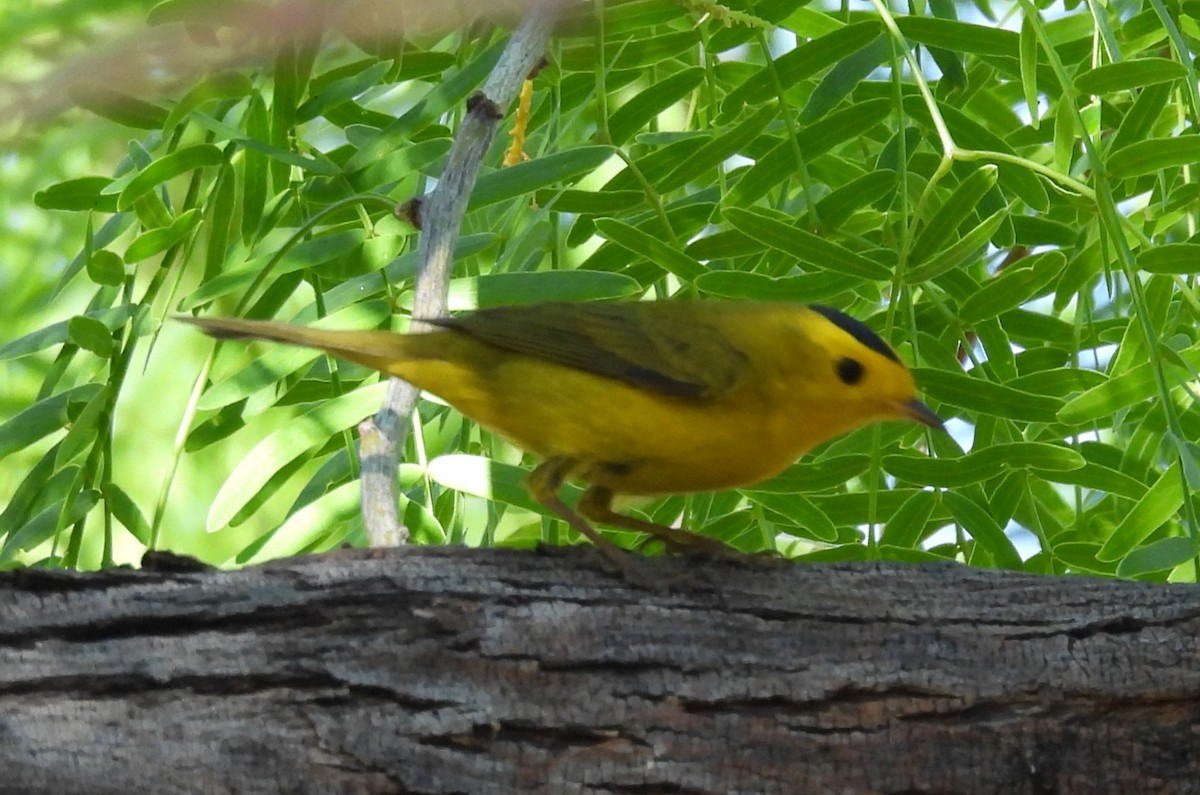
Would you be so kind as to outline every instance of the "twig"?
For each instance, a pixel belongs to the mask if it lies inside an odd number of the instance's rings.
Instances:
[[[419,204],[422,229],[418,253],[420,268],[415,285],[414,318],[428,318],[444,315],[453,261],[453,253],[463,216],[481,164],[506,109],[518,93],[523,82],[544,55],[549,36],[564,0],[539,0],[529,10],[514,33],[482,90],[469,99],[467,116],[457,134],[445,168],[435,189]],[[405,421],[415,409],[418,390],[398,379],[392,379],[381,411],[359,426],[362,469],[362,511],[369,543],[373,547],[400,546],[408,541],[409,534],[399,521],[395,472],[406,434]]]

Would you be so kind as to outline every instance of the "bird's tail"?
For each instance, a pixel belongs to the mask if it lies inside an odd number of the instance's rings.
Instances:
[[[196,326],[212,337],[223,340],[240,340],[259,339],[322,350],[329,354],[397,375],[397,367],[407,360],[421,357],[412,341],[418,337],[382,331],[360,330],[327,330],[292,324],[234,318],[205,318],[181,316],[176,320]]]

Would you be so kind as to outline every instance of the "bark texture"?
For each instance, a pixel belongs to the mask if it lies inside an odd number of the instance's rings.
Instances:
[[[797,565],[769,569],[675,558],[638,561],[638,578],[664,587],[635,587],[606,573],[590,549],[530,552],[413,548],[299,558],[238,572],[111,571],[93,574],[28,571],[0,574],[0,792],[9,793],[718,793],[1182,793],[1200,790],[1200,587],[1036,577],[953,566]]]

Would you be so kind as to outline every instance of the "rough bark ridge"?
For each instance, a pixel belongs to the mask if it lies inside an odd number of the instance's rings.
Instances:
[[[671,584],[660,591],[635,588],[604,573],[589,549],[539,553],[426,548],[303,557],[240,572],[11,572],[0,578],[0,791],[16,793],[973,793],[1194,792],[1200,777],[1200,588],[1023,576],[954,566],[802,565],[765,569],[679,559],[639,560],[640,574]]]

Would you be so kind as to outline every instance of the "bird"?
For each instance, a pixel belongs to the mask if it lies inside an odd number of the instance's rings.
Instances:
[[[424,320],[433,330],[409,334],[372,330],[328,330],[278,322],[216,317],[178,317],[217,339],[257,339],[317,349],[401,379],[446,401],[467,417],[541,459],[524,483],[533,498],[593,543],[618,566],[629,554],[595,531],[594,523],[645,533],[672,548],[723,556],[733,551],[719,540],[618,512],[612,508],[616,495],[665,495],[716,491],[752,485],[780,472],[818,444],[873,421],[905,420],[944,430],[943,420],[919,398],[911,373],[892,348],[866,324],[839,310],[818,304],[732,300],[645,300],[601,302],[547,302],[486,308],[463,314]],[[567,481],[580,481],[587,487],[573,509],[559,495]]]

